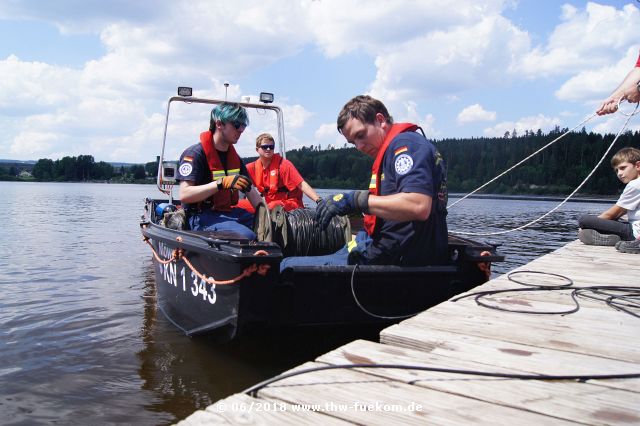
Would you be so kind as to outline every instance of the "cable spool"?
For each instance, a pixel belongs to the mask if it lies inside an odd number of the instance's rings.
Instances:
[[[279,204],[271,210],[269,215],[256,214],[255,229],[261,232],[256,232],[260,241],[272,241],[278,244],[281,248],[285,257],[292,256],[312,256],[330,254],[338,250],[351,240],[351,228],[349,219],[344,216],[333,217],[327,229],[321,230],[315,219],[315,211],[305,208],[286,212]],[[270,220],[270,227],[265,223]]]
[[[315,211],[307,209],[296,209],[285,213],[287,225],[287,234],[289,243],[285,248],[285,255],[300,256],[313,256],[329,254],[333,253],[343,247],[351,238],[351,229],[349,219],[343,216],[339,216],[333,217],[327,229],[321,230],[315,219]]]

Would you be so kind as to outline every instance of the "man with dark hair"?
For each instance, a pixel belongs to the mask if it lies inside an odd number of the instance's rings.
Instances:
[[[290,266],[306,265],[389,264],[416,266],[447,263],[448,235],[446,221],[447,192],[446,187],[446,172],[443,160],[433,144],[417,131],[418,126],[410,123],[395,124],[383,103],[369,96],[363,95],[352,99],[342,108],[337,120],[338,131],[359,150],[374,159],[369,189],[336,194],[319,202],[315,217],[324,229],[335,215],[365,213],[365,231],[361,231],[351,243],[332,255],[312,257],[296,257],[284,259],[280,270]]]
[[[256,236],[251,229],[253,225],[253,215],[237,206],[239,199],[239,191],[248,192],[252,185],[245,166],[234,147],[249,122],[246,110],[238,104],[225,102],[216,106],[211,112],[210,130],[200,134],[200,141],[186,149],[180,157],[178,179],[180,183],[180,198],[188,217],[191,230],[224,231],[232,231],[249,240],[254,240]]]

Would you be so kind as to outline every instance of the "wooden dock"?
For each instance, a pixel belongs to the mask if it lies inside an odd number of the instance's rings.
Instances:
[[[178,425],[233,424],[357,424],[378,425],[401,424],[466,425],[471,424],[539,425],[552,424],[640,425],[640,378],[620,379],[541,381],[404,369],[379,369],[357,368],[315,371],[278,381],[258,391],[255,397],[242,394],[233,395],[191,415]],[[447,301],[380,333],[380,342],[354,341],[292,370],[333,365],[366,364],[395,364],[497,373],[583,376],[640,373],[640,318],[616,309],[603,301],[579,297],[579,311],[566,315],[534,314],[507,312],[479,306],[472,296],[456,301]],[[515,279],[528,283],[555,285],[565,283],[563,279],[545,274],[560,274],[571,279],[574,287],[603,286],[623,286],[640,288],[640,255],[619,253],[612,247],[587,246],[575,241],[516,270],[537,272],[512,275]],[[555,290],[496,294],[482,300],[505,309],[543,312],[571,310],[575,305],[568,291]],[[505,274],[472,291],[523,288]],[[635,304],[640,304],[636,293]]]

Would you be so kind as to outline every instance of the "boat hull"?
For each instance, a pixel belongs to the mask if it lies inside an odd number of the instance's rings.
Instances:
[[[158,306],[165,316],[177,327],[188,335],[211,333],[221,340],[231,340],[250,330],[269,327],[376,324],[392,323],[418,313],[487,281],[488,277],[487,268],[491,261],[503,260],[494,246],[454,237],[449,238],[449,264],[441,266],[407,267],[378,265],[374,266],[312,266],[287,268],[280,274],[279,269],[283,254],[278,245],[266,242],[252,243],[234,235],[219,233],[172,230],[143,218],[141,225],[142,234],[153,250]]]

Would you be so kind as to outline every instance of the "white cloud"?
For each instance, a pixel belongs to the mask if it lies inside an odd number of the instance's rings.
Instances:
[[[617,135],[622,130],[627,118],[620,114],[614,114],[601,117],[598,118],[604,120],[603,122],[597,124],[593,129],[594,133],[609,134]],[[631,119],[623,131],[640,131],[640,123]],[[623,109],[626,113],[630,113],[633,108],[627,108],[629,110]]]
[[[26,154],[32,158],[47,153],[57,141],[56,135],[38,132],[24,132],[15,137],[10,149],[11,154],[18,156]]]
[[[494,121],[496,118],[496,112],[492,111],[486,111],[481,105],[477,103],[464,108],[458,115],[456,120],[460,123],[466,123],[480,121]]]
[[[18,110],[36,107],[51,107],[63,102],[68,102],[74,95],[74,83],[78,78],[78,71],[55,66],[40,62],[29,62],[21,61],[16,55],[11,55],[4,60],[0,61],[0,103],[0,109]]]
[[[500,13],[509,1],[501,0],[488,0],[481,2],[470,0],[459,0],[453,5],[449,0],[434,0],[428,1],[414,0],[372,3],[366,0],[357,0],[346,2],[339,0],[323,0],[306,3],[309,18],[308,25],[319,45],[328,56],[335,56],[360,49],[376,55],[382,50],[390,50],[408,40],[421,37],[431,29],[445,28],[453,26],[465,26],[476,22],[483,17]]]
[[[423,129],[427,138],[431,139],[440,137],[442,133],[435,128],[435,117],[431,114],[427,114],[423,119],[420,125]]]
[[[629,3],[621,9],[617,9],[613,6],[603,5],[592,2],[588,2],[584,10],[568,5],[563,6],[562,23],[555,28],[548,40],[546,46],[538,46],[526,55],[521,62],[515,64],[514,69],[519,72],[531,78],[537,78],[541,76],[579,72],[596,66],[601,67],[607,66],[618,59],[621,52],[625,51],[630,45],[637,44],[637,36],[640,25],[640,10],[633,4]]]
[[[283,114],[285,118],[285,129],[289,128],[294,129],[298,129],[304,126],[305,123],[313,114],[305,109],[302,105],[296,104],[298,105],[285,105],[283,108]]]
[[[559,100],[579,101],[595,103],[604,99],[616,88],[636,62],[640,44],[628,48],[625,55],[618,62],[611,65],[598,68],[585,70],[578,73],[569,79],[554,93]]]
[[[346,142],[346,140],[337,130],[335,121],[331,123],[326,123],[322,124],[318,127],[314,133],[315,145],[319,144],[324,147],[326,147],[330,145],[336,147],[342,147]],[[306,145],[304,143],[298,146]]]
[[[380,53],[376,58],[377,76],[371,88],[371,94],[391,102],[400,99],[427,99],[440,96],[448,97],[464,90],[489,84],[501,85],[507,82],[506,73],[515,57],[528,50],[529,40],[527,34],[517,28],[502,16],[488,16],[473,24],[432,31],[398,45],[388,51]]]
[[[315,131],[314,135],[317,140],[321,140],[327,138],[335,137],[338,132],[335,123],[326,123],[319,126],[319,128]]]
[[[537,116],[524,117],[515,122],[509,121],[501,122],[490,128],[486,128],[483,132],[485,136],[492,137],[502,137],[507,132],[512,133],[514,128],[519,135],[524,135],[525,131],[532,131],[536,132],[539,128],[544,132],[551,130],[556,126],[560,126],[561,122],[558,118],[552,117],[547,117],[539,113]]]

